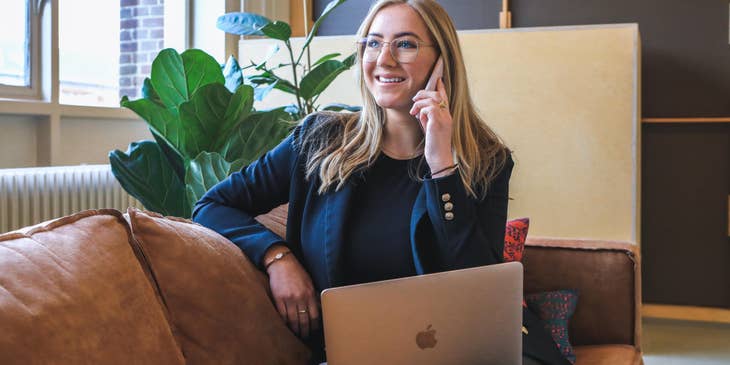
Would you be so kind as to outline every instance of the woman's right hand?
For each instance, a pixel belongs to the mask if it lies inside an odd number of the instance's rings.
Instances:
[[[319,328],[320,315],[318,302],[315,296],[315,290],[309,275],[292,253],[287,255],[269,265],[267,269],[271,291],[277,310],[294,333],[303,338],[308,338],[311,331]],[[289,251],[285,246],[274,246],[267,251],[266,257],[274,257],[277,253]]]

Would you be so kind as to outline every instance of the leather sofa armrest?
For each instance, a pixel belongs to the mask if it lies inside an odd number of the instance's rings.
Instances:
[[[631,243],[608,241],[528,237],[523,262],[525,269],[525,292],[530,293],[563,289],[577,289],[579,293],[578,305],[570,323],[570,332],[571,342],[575,345],[624,344],[632,345],[640,350],[641,319],[640,314],[641,293],[640,276],[640,257],[638,247]]]

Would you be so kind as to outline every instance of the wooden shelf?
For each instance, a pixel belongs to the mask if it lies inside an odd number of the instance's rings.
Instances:
[[[710,118],[642,118],[642,123],[730,123],[730,117],[712,117]]]
[[[667,305],[659,304],[642,304],[642,316],[646,317],[698,321],[718,323],[730,323],[730,309],[690,306]]]

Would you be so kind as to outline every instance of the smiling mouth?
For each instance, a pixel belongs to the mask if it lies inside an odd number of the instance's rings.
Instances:
[[[391,84],[399,83],[404,81],[406,79],[404,78],[398,77],[388,78],[377,76],[376,78],[378,82],[382,83]]]

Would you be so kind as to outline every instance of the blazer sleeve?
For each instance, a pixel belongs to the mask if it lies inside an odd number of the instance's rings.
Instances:
[[[195,205],[192,216],[194,221],[215,231],[227,238],[240,248],[252,262],[262,269],[264,252],[275,243],[286,244],[280,237],[254,219],[255,216],[266,213],[289,200],[290,183],[299,159],[299,150],[296,145],[307,118],[292,133],[277,146],[256,161],[236,172],[210,189]]]
[[[438,265],[441,270],[451,270],[499,263],[503,261],[504,238],[508,204],[509,182],[514,164],[510,154],[502,170],[492,182],[484,199],[478,199],[468,196],[466,189],[457,173],[439,178],[425,179],[426,201],[427,212],[433,228]]]

